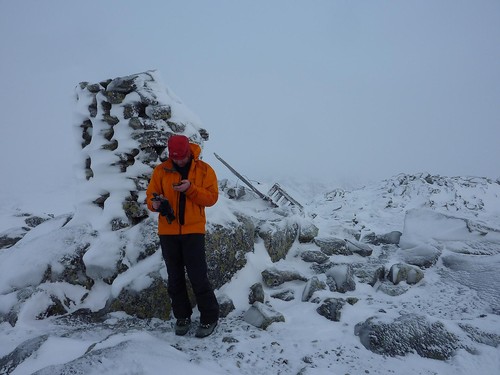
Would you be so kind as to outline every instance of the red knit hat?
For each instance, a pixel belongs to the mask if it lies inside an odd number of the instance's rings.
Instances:
[[[182,135],[172,135],[168,140],[168,150],[170,158],[176,160],[181,160],[185,158],[189,155],[190,150],[189,145],[189,140],[186,136]]]

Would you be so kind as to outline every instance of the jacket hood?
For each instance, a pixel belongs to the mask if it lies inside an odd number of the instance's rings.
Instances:
[[[193,157],[194,160],[198,160],[199,157],[201,153],[201,148],[198,144],[192,143],[189,144]]]

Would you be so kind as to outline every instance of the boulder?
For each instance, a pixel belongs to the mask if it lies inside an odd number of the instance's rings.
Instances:
[[[339,265],[334,265],[326,272],[327,280],[327,284],[331,290],[329,291],[344,293],[355,290],[356,284],[354,278],[353,269],[351,264],[337,264]]]
[[[23,238],[30,230],[34,228],[48,220],[49,220],[55,217],[52,215],[45,215],[41,216],[33,215],[28,213],[27,213],[17,215],[21,217],[26,217],[24,220],[25,225],[20,226],[7,229],[0,233],[0,250],[10,248]],[[68,216],[68,220],[72,217]]]
[[[218,295],[217,298],[219,305],[219,316],[222,317],[227,317],[231,312],[235,310],[235,307],[233,302],[227,295],[223,294],[224,295]]]
[[[316,310],[320,315],[332,321],[336,321],[336,322],[340,321],[341,317],[341,311],[346,302],[345,300],[337,298],[327,298]]]
[[[313,251],[307,250],[309,251],[303,251],[300,255],[301,259],[306,262],[315,262],[321,264],[325,263],[329,258],[327,255],[320,251]]]
[[[467,335],[472,341],[483,344],[493,347],[498,348],[500,345],[500,334],[495,333],[487,332],[480,328],[472,326],[468,324],[458,323],[458,325],[462,330],[466,332]]]
[[[171,310],[170,299],[168,295],[166,282],[158,275],[152,275],[154,278],[150,286],[139,291],[127,287],[121,290],[117,297],[109,301],[105,312],[119,311],[123,311],[130,315],[143,319],[157,318],[165,320],[169,320]]]
[[[90,245],[88,242],[75,248],[75,251],[62,257],[58,262],[57,267],[49,265],[42,280],[42,283],[47,282],[67,282],[73,285],[79,285],[84,287],[89,290],[91,289],[94,284],[94,280],[87,275],[86,268],[83,258]]]
[[[264,293],[263,287],[261,283],[256,283],[251,286],[249,296],[249,304],[253,305],[254,302],[259,302],[264,303],[265,296]]]
[[[253,251],[254,247],[254,239],[255,227],[252,221],[248,217],[241,215],[237,215],[238,222],[225,225],[213,224],[208,225],[205,239],[206,245],[206,257],[207,261],[209,278],[215,289],[219,288],[230,280],[234,275],[238,271],[244,267],[246,263],[246,254]]]
[[[398,245],[403,232],[397,231],[393,231],[385,234],[378,235],[372,232],[367,234],[362,237],[362,241],[376,246],[386,244],[391,244]]]
[[[276,311],[271,307],[259,302],[255,302],[247,311],[244,316],[244,321],[256,327],[260,328],[264,330],[268,328],[272,323],[279,322],[285,322],[284,316],[280,313]]]
[[[262,277],[264,282],[266,286],[271,287],[275,287],[280,285],[286,282],[299,280],[302,281],[307,281],[308,279],[296,271],[284,270],[279,270],[275,268],[269,268],[261,272]]]
[[[378,285],[377,284],[376,290],[393,297],[401,295],[407,292],[410,288],[407,284],[400,284],[396,285],[389,281],[385,280]]]
[[[290,289],[287,289],[273,294],[271,294],[271,297],[285,301],[290,301],[295,299],[295,296],[294,291]]]
[[[302,301],[305,302],[309,301],[315,292],[321,290],[325,290],[326,288],[326,284],[322,281],[319,280],[317,276],[313,276],[306,284],[303,291],[302,296]]]
[[[420,268],[411,265],[400,263],[391,266],[387,277],[392,283],[396,285],[403,281],[404,281],[408,284],[416,284],[424,278],[424,274]]]
[[[355,326],[355,335],[359,336],[361,343],[369,350],[377,354],[394,357],[395,356],[403,356],[410,353],[416,353],[422,357],[440,360],[445,360],[450,359],[457,349],[461,347],[459,340],[456,336],[445,328],[444,324],[438,321],[431,322],[424,316],[413,314],[408,314],[400,317],[390,322],[373,317],[369,318],[365,322],[359,323]]]
[[[40,347],[46,342],[50,335],[42,335],[27,340],[18,345],[14,350],[7,355],[0,358],[0,374],[9,374],[16,369],[16,367],[32,355],[37,352]]]
[[[299,233],[298,238],[299,243],[308,243],[312,242],[319,232],[319,228],[315,226],[312,222],[308,221],[302,221],[300,225]]]
[[[277,222],[267,222],[261,226],[258,231],[258,236],[264,240],[264,245],[272,261],[275,262],[285,258],[291,248],[297,237],[299,229],[298,223],[292,220],[281,220]]]
[[[379,281],[384,280],[386,270],[384,265],[379,262],[370,262],[368,263],[358,263],[352,264],[353,273],[357,278],[360,283],[366,283],[373,286]]]
[[[0,250],[2,249],[6,249],[11,247],[21,240],[26,234],[28,232],[29,228],[24,227],[21,227],[17,228],[13,228],[6,230],[1,233],[0,234]]]
[[[348,250],[346,240],[332,237],[322,237],[320,238],[314,238],[314,242],[320,249],[323,253],[329,256],[334,255],[352,255],[352,251]]]
[[[373,252],[372,248],[366,244],[357,241],[349,240],[346,239],[347,247],[348,251],[349,251],[354,254],[357,254],[364,257],[371,256]]]

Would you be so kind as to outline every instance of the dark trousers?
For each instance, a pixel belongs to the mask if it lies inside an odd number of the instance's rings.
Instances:
[[[186,234],[184,235],[160,235],[160,241],[163,257],[167,268],[168,278],[168,292],[171,299],[172,307],[175,318],[180,319],[191,317],[192,309],[187,291],[185,273],[186,270],[193,289],[200,314],[200,323],[205,324],[212,323],[218,320],[219,314],[219,306],[211,284],[208,279],[207,272],[207,266],[205,252],[205,234]]]

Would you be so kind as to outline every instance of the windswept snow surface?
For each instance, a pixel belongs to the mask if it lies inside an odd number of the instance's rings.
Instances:
[[[443,322],[447,328],[466,341],[465,333],[457,328],[457,322],[463,322],[500,336],[500,277],[500,250],[498,245],[475,255],[456,251],[484,244],[482,236],[462,230],[466,218],[494,229],[500,226],[500,184],[484,184],[479,180],[466,190],[463,180],[448,180],[448,186],[431,185],[422,180],[406,184],[403,175],[375,185],[353,190],[331,188],[310,196],[307,184],[283,184],[288,192],[304,205],[306,213],[320,230],[319,235],[349,238],[351,229],[379,233],[398,231],[413,241],[432,244],[440,248],[442,255],[436,266],[424,270],[425,278],[398,297],[389,296],[366,284],[357,282],[355,291],[337,295],[342,298],[357,297],[357,304],[344,306],[340,322],[331,322],[316,312],[318,305],[312,302],[301,302],[304,282],[289,282],[285,287],[295,292],[295,299],[287,302],[269,297],[274,290],[265,287],[266,300],[286,318],[284,323],[274,323],[263,331],[246,323],[242,317],[249,307],[248,296],[250,286],[261,280],[260,271],[272,266],[293,269],[309,277],[313,276],[310,266],[297,256],[300,251],[316,248],[313,244],[295,244],[285,259],[273,265],[262,243],[258,242],[253,253],[248,254],[247,265],[216,293],[232,298],[237,309],[221,320],[214,334],[204,339],[194,338],[194,326],[186,337],[175,337],[172,326],[174,321],[141,320],[116,312],[100,323],[89,322],[83,317],[36,319],[50,302],[43,289],[32,295],[20,308],[15,326],[6,322],[0,323],[0,358],[6,356],[24,343],[29,354],[11,371],[11,375],[44,374],[192,374],[345,374],[468,375],[472,374],[497,375],[500,368],[500,347],[476,343],[472,352],[461,349],[448,361],[427,359],[411,353],[403,357],[385,357],[367,350],[354,333],[354,326],[372,316],[391,320],[408,313],[417,313]],[[16,288],[37,284],[46,265],[51,263],[54,252],[72,252],[78,245],[78,235],[69,227],[63,236],[54,238],[54,230],[60,228],[65,219],[63,215],[38,226],[14,247],[0,251],[0,311],[6,313],[23,298],[15,293]],[[98,310],[113,291],[109,285],[94,286],[92,295],[86,298],[86,307]],[[207,211],[209,220],[221,221],[235,203],[222,196],[217,205]],[[84,288],[54,282],[50,289],[77,301],[83,297]],[[21,219],[15,209],[2,210],[1,231],[18,226]],[[386,254],[387,265],[399,262],[397,252]],[[352,262],[355,256],[336,256],[335,261],[341,263]],[[131,282],[135,276],[133,272],[121,274],[123,284]],[[373,246],[375,256],[384,255],[383,247]],[[431,203],[428,189],[437,189],[434,194]],[[327,291],[319,291],[316,296],[325,298]]]

